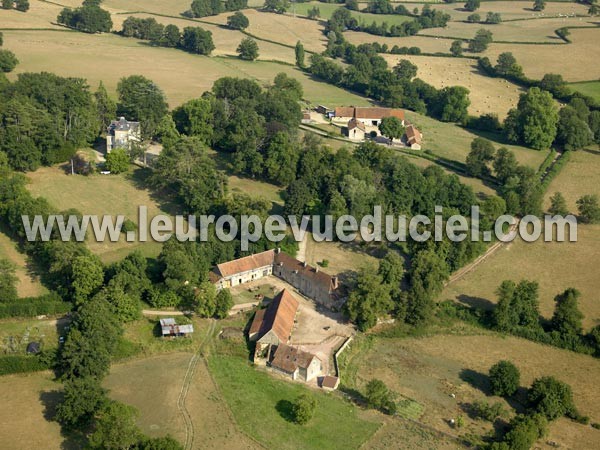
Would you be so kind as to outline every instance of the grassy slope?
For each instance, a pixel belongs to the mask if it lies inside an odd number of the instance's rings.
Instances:
[[[574,83],[569,85],[569,87],[576,91],[577,91],[594,98],[600,102],[600,81],[590,81],[588,82]]]
[[[209,359],[209,366],[240,427],[249,434],[265,444],[267,448],[288,449],[357,448],[377,430],[379,424],[360,419],[356,407],[334,395],[319,393],[312,394],[318,399],[318,406],[314,417],[306,426],[300,427],[282,416],[289,414],[289,404],[299,395],[307,391],[301,384],[278,380],[263,372],[252,368],[244,359],[228,356],[214,356]]]
[[[19,297],[26,297],[40,295],[48,291],[41,285],[39,278],[34,272],[33,268],[30,265],[29,258],[18,250],[15,242],[4,232],[0,231],[0,258],[6,258],[16,266],[16,275],[18,279],[17,289]]]

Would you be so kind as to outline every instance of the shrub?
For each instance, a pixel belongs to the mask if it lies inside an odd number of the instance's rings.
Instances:
[[[309,422],[312,417],[313,417],[316,410],[317,404],[316,400],[312,396],[308,394],[301,394],[296,400],[293,405],[292,409],[292,413],[294,421],[298,424],[303,425]]]
[[[32,356],[18,355],[4,355],[0,357],[0,376],[15,373],[23,373],[40,371],[49,369],[53,366],[47,360],[47,358],[42,357],[39,355]]]

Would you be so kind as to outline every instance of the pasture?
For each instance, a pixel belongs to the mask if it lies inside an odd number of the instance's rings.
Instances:
[[[587,82],[583,82],[570,84],[569,87],[575,91],[579,92],[583,94],[594,98],[598,101],[600,101],[600,81],[589,81]]]
[[[510,279],[517,281],[522,279],[537,280],[540,285],[540,310],[543,317],[550,318],[555,306],[554,297],[569,287],[574,287],[581,291],[579,307],[585,317],[583,321],[584,328],[588,329],[600,323],[600,306],[597,301],[597,293],[600,289],[600,279],[596,276],[597,256],[600,251],[600,225],[590,225],[578,224],[578,242],[545,242],[541,240],[529,244],[519,239],[498,251],[465,276],[446,287],[439,297],[442,300],[451,299],[468,304],[488,307],[497,302],[496,290],[503,280]],[[559,175],[550,184],[546,192],[545,207],[550,206],[549,197],[559,190],[563,194],[572,213],[577,214],[575,201],[584,194],[600,194],[597,177],[600,166],[600,153],[591,151],[582,150],[573,154],[570,160]]]
[[[298,3],[294,5],[288,10],[287,14],[296,14],[306,16],[308,15],[308,11],[314,7],[318,8],[320,12],[320,19],[328,20],[337,8],[343,7],[343,5],[333,3],[311,2],[306,2],[304,3]],[[356,18],[361,25],[369,25],[374,22],[378,23],[387,22],[389,26],[401,24],[401,23],[412,20],[412,18],[408,16],[398,15],[376,14],[367,13],[356,11],[351,11],[351,15]]]
[[[165,208],[172,212],[169,205],[164,203],[164,199],[156,199],[143,185],[143,170],[136,168],[129,174],[105,176],[101,175],[84,176],[76,175],[67,175],[61,167],[56,166],[42,168],[27,174],[30,181],[28,188],[33,195],[44,197],[59,211],[64,211],[70,208],[75,208],[83,214],[100,215],[108,214],[114,216],[120,214],[138,224],[138,206],[143,205],[147,207],[148,218],[161,214],[167,213]],[[113,262],[138,249],[147,257],[156,257],[161,249],[162,245],[154,241],[126,243],[122,234],[119,242],[109,242],[108,237],[105,242],[95,242],[88,233],[88,247],[105,262]]]
[[[17,290],[19,297],[28,297],[37,296],[47,292],[40,281],[39,276],[36,272],[34,267],[28,256],[19,251],[16,242],[11,239],[7,234],[0,230],[0,258],[8,259],[16,268],[15,274],[18,279]]]
[[[410,122],[414,124],[423,134],[423,149],[432,151],[435,154],[455,161],[464,162],[470,150],[470,146],[473,139],[477,136],[473,133],[452,123],[440,122],[430,117],[415,113],[410,111],[406,111],[406,116]],[[513,151],[518,161],[522,164],[530,166],[537,169],[547,155],[547,151],[538,151],[515,145],[511,145],[501,141],[499,136],[486,136],[492,140],[496,148],[505,147]]]
[[[25,13],[14,10],[8,10],[0,9],[0,29],[11,29],[40,28],[54,28],[58,29],[61,27],[50,22],[56,22],[56,18],[62,9],[59,5],[36,0],[30,2],[30,9]]]
[[[404,397],[411,398],[424,405],[420,422],[451,435],[471,433],[482,434],[492,430],[491,424],[470,418],[461,407],[479,399],[490,402],[501,401],[508,410],[510,406],[502,399],[489,396],[487,374],[490,367],[500,359],[512,360],[521,370],[521,386],[528,387],[536,377],[551,375],[572,385],[576,405],[585,414],[595,418],[600,414],[598,407],[598,391],[594,386],[593,374],[600,370],[600,361],[590,357],[512,337],[504,337],[488,332],[484,333],[467,327],[461,331],[418,338],[389,338],[375,337],[372,343],[357,349],[349,348],[352,355],[349,366],[344,371],[352,377],[344,381],[351,387],[362,388],[372,378],[382,379],[393,391]],[[567,448],[591,448],[598,432],[589,426],[580,425],[566,419],[560,419],[551,425],[550,434],[544,441],[555,441]],[[450,427],[447,420],[463,415],[465,426],[459,431]]]
[[[508,110],[516,106],[520,95],[524,90],[518,86],[506,80],[499,78],[493,78],[482,75],[478,69],[476,60],[462,58],[403,55],[384,55],[390,67],[394,67],[402,59],[408,60],[418,67],[417,77],[439,89],[450,86],[464,86],[470,91],[469,96],[471,103],[468,109],[469,114],[476,116],[488,113],[496,113],[501,121],[506,117]]]
[[[73,450],[81,447],[81,443],[74,442],[62,436],[59,424],[51,420],[54,409],[60,397],[61,384],[53,380],[53,375],[49,372],[40,372],[31,374],[3,376],[0,380],[0,400],[3,406],[0,410],[0,438],[3,443],[3,447],[15,450],[28,450],[34,448],[57,449]]]
[[[209,367],[218,385],[220,390],[240,428],[268,448],[289,449],[301,448],[306,449],[336,448],[357,449],[381,426],[372,415],[363,413],[354,405],[334,394],[326,394],[322,392],[313,393],[318,402],[314,417],[307,425],[300,427],[290,421],[290,412],[291,402],[308,389],[301,384],[277,379],[273,376],[251,366],[242,358],[231,356],[212,356],[209,360]]]

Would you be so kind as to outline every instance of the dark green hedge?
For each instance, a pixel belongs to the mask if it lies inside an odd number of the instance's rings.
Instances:
[[[19,355],[5,355],[0,357],[0,376],[15,373],[23,373],[40,371],[49,369],[52,367],[51,358],[47,358],[37,355],[33,356]]]
[[[48,294],[37,297],[22,298],[8,302],[0,303],[0,318],[23,317],[34,317],[40,315],[55,315],[64,314],[72,310],[72,303],[64,302],[58,294],[53,292]]]

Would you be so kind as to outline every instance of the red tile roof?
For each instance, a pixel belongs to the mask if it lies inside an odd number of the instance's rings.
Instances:
[[[355,128],[359,128],[360,130],[365,131],[365,127],[364,123],[354,118],[348,122],[348,128],[349,130],[353,130]]]
[[[253,255],[248,256],[231,261],[220,264],[217,265],[217,269],[221,277],[226,277],[240,273],[245,272],[263,267],[273,265],[275,250],[267,250],[267,251]]]
[[[405,132],[407,137],[407,141],[409,145],[415,144],[420,144],[422,139],[422,136],[420,132],[415,126],[411,124],[406,127]]]
[[[334,113],[336,117],[354,117],[354,112],[355,108],[353,107],[336,107],[335,109],[335,113]]]
[[[399,109],[378,107],[337,107],[335,110],[335,117],[352,117],[358,119],[381,119],[387,117],[395,117],[403,121],[405,117],[404,111]]]
[[[282,343],[286,343],[291,335],[294,323],[295,316],[299,305],[298,301],[294,298],[290,292],[284,289],[274,298],[262,314],[262,317],[257,314],[251,326],[250,335],[255,330],[259,330],[259,339],[272,330]]]
[[[323,377],[321,384],[321,387],[324,388],[332,389],[336,389],[339,383],[339,378],[334,376],[328,376],[330,375]]]
[[[294,373],[299,368],[307,369],[316,356],[313,354],[288,345],[280,344],[276,349],[273,360],[271,362],[271,366],[288,373]]]

